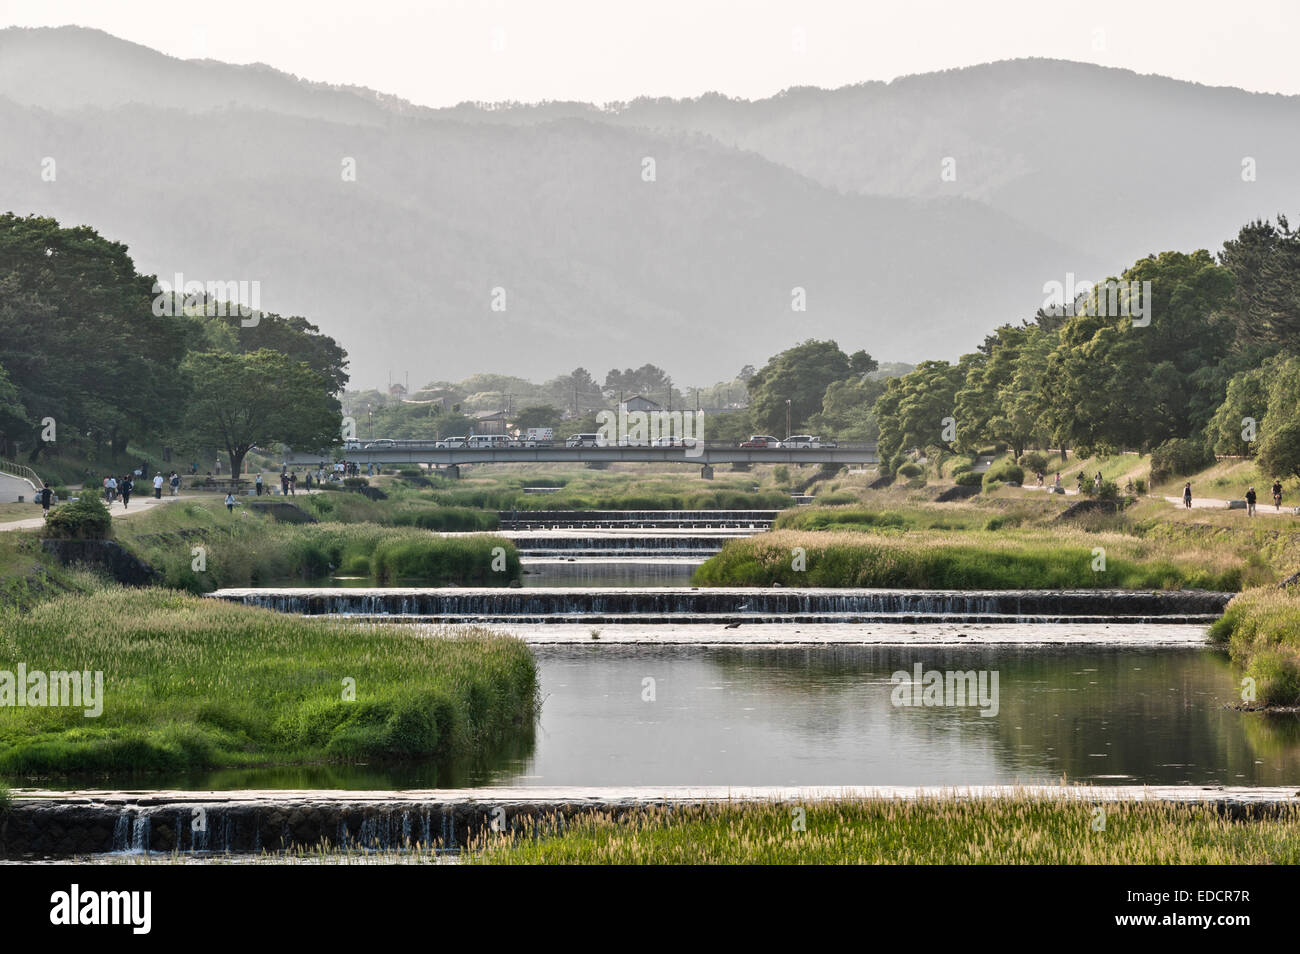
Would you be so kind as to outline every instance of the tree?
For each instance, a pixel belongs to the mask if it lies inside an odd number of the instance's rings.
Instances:
[[[131,437],[158,437],[175,424],[184,383],[177,371],[191,341],[200,336],[192,318],[155,317],[152,310],[153,280],[137,273],[124,245],[108,241],[88,227],[63,228],[52,218],[0,215],[0,365],[6,369],[33,426],[28,436],[34,461],[46,445],[38,437],[42,419],[54,418],[59,436],[87,435],[96,446],[108,441],[114,453],[122,453]]]
[[[751,411],[755,427],[774,433],[785,433],[787,418],[787,400],[790,428],[797,428],[812,415],[822,410],[823,399],[829,384],[849,378],[853,373],[849,359],[834,341],[819,341],[810,339],[775,356],[748,381]]]
[[[7,455],[12,441],[30,432],[31,420],[20,400],[18,390],[13,384],[4,368],[0,366],[0,445]]]
[[[1203,250],[1190,254],[1168,251],[1139,261],[1122,275],[1122,282],[1150,282],[1151,293],[1145,302],[1149,323],[1136,325],[1133,317],[1113,312],[1104,292],[1093,292],[1087,309],[1066,319],[1060,330],[1059,343],[1048,360],[1047,389],[1041,394],[1052,431],[1061,442],[1091,447],[1143,448],[1200,431],[1222,401],[1222,389],[1212,372],[1228,354],[1232,330],[1223,314],[1232,290],[1232,276]]]
[[[1239,344],[1246,349],[1265,343],[1294,352],[1300,351],[1300,232],[1291,230],[1286,216],[1279,216],[1276,226],[1262,220],[1257,220],[1243,227],[1236,238],[1225,243],[1218,260],[1235,278],[1232,300],[1232,312]]]
[[[283,317],[272,313],[257,313],[255,324],[245,327],[242,318],[237,314],[209,319],[213,323],[223,325],[233,337],[239,351],[245,353],[266,349],[277,351],[304,362],[327,379],[333,393],[342,391],[348,382],[348,359],[346,351],[331,337],[322,334],[317,326],[298,316]]]
[[[303,362],[267,348],[248,354],[201,352],[188,355],[183,366],[192,388],[186,402],[182,436],[176,442],[181,447],[219,446],[227,449],[232,476],[241,473],[244,456],[254,447],[282,443],[313,452],[340,440],[341,408],[326,377]]]
[[[901,377],[888,380],[885,392],[875,404],[875,415],[880,428],[878,442],[880,459],[887,464],[891,459],[910,450],[931,447],[952,449],[944,436],[947,429],[945,419],[953,416],[956,394],[976,356],[966,355],[957,366],[945,361],[923,361],[911,372]]]
[[[533,405],[520,410],[514,420],[514,425],[524,432],[529,428],[555,428],[559,423],[563,413],[557,408],[550,405]]]

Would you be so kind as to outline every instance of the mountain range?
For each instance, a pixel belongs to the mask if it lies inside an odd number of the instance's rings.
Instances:
[[[309,318],[349,350],[354,385],[449,379],[489,370],[541,380],[583,365],[601,379],[608,368],[658,364],[680,382],[710,383],[808,337],[830,338],[888,361],[957,357],[1001,323],[1033,317],[1048,281],[1115,275],[1138,257],[1166,249],[1216,248],[1249,220],[1285,213],[1300,191],[1300,97],[1250,93],[1060,60],[1017,60],[829,90],[800,88],[754,102],[718,96],[623,103],[468,104],[435,110],[367,89],[308,82],[266,66],[180,60],[92,29],[0,29],[0,211],[49,215],[128,244],[139,269],[166,278],[258,281],[262,308]]]

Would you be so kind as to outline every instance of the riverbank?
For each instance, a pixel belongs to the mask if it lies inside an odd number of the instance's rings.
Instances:
[[[1245,674],[1253,683],[1253,693],[1243,684],[1243,704],[1288,707],[1300,705],[1300,593],[1294,586],[1287,590],[1259,588],[1240,594],[1229,603],[1222,618],[1210,627],[1211,641],[1226,648],[1233,660],[1243,667]]]
[[[647,864],[1144,864],[1294,864],[1300,861],[1300,808],[1290,803],[1276,816],[1236,819],[1210,805],[1157,800],[1093,802],[1069,795],[1012,794],[1008,797],[962,799],[931,795],[909,798],[684,806],[648,809],[632,820],[620,812],[589,815],[553,834],[555,827],[543,825],[542,836],[530,839],[485,832],[465,859],[468,863],[640,865]]]
[[[20,777],[95,772],[174,771],[202,767],[449,758],[522,734],[530,737],[538,707],[536,665],[527,647],[513,638],[472,628],[448,631],[432,639],[399,629],[348,629],[162,590],[111,589],[87,595],[67,595],[37,606],[29,612],[6,611],[0,619],[9,658],[22,661],[27,672],[82,671],[104,673],[96,704],[9,707],[0,726],[0,770],[11,785]]]
[[[1206,552],[1172,540],[1148,540],[1116,532],[1094,532],[1058,526],[1050,531],[1032,529],[899,531],[845,530],[781,530],[728,542],[696,571],[692,582],[704,586],[775,586],[939,588],[948,589],[1201,589],[1232,592],[1241,588],[1249,558],[1234,552]]]
[[[293,580],[307,581],[325,579],[334,574],[363,577],[380,586],[401,581],[435,585],[506,586],[520,579],[522,571],[516,547],[508,539],[490,534],[460,534],[445,536],[412,526],[386,526],[375,523],[285,522],[289,518],[313,520],[311,504],[304,512],[293,505],[304,501],[262,501],[245,499],[231,514],[220,502],[202,501],[180,503],[115,529],[118,541],[162,574],[162,585],[201,594],[220,587],[262,585]],[[349,499],[353,494],[312,494],[312,500]],[[255,511],[258,505],[280,509],[266,512]]]
[[[713,787],[708,786],[407,791],[246,791],[230,792],[17,791],[7,820],[0,858],[29,855],[127,862],[183,863],[197,851],[232,859],[343,861],[353,851],[378,852],[393,862],[420,862],[447,855],[468,863],[857,863],[1293,863],[1300,858],[1300,798],[1289,788],[1174,786],[1167,787],[999,786],[956,788],[901,786],[836,787]]]

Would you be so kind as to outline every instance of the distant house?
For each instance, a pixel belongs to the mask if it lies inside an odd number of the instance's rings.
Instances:
[[[630,413],[637,412],[652,412],[663,411],[664,407],[660,404],[641,395],[636,395],[622,402],[620,406],[620,410]]]
[[[508,434],[508,418],[505,410],[492,412],[480,412],[475,414],[473,430],[474,434]]]
[[[400,400],[405,398],[407,394],[407,388],[400,383],[394,383],[389,386],[388,391],[389,395],[392,397]]]

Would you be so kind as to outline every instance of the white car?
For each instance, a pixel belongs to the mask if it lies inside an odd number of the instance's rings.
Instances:
[[[468,439],[465,446],[474,449],[494,449],[509,448],[512,444],[512,440],[508,435],[494,434],[484,434],[482,435],[471,435]]]
[[[808,435],[793,435],[781,442],[780,447],[787,449],[818,449],[824,446],[819,437]]]
[[[396,445],[396,441],[391,439],[378,439],[365,445],[365,449],[383,449],[394,448]]]
[[[435,443],[435,449],[452,449],[466,446],[468,439],[464,436],[452,436],[440,440]]]

